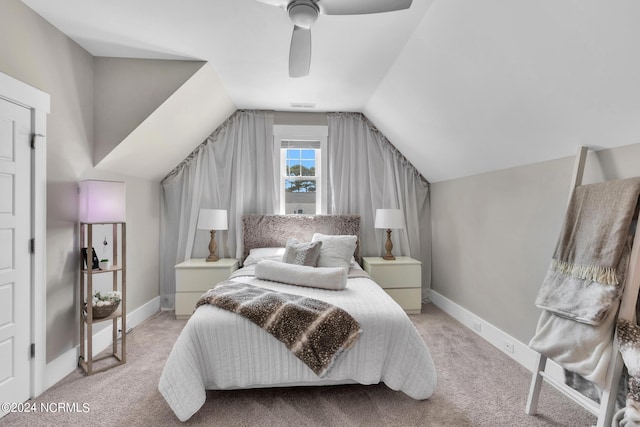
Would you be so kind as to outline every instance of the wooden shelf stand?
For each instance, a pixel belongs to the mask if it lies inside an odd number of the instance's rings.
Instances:
[[[103,270],[94,268],[91,258],[93,237],[93,226],[99,224],[89,223],[80,223],[80,248],[87,248],[86,265],[84,257],[80,255],[80,354],[78,364],[89,375],[109,369],[126,363],[126,227],[126,223],[122,222],[114,223],[100,223],[100,225],[107,224],[112,224],[113,264],[111,268]],[[93,294],[93,275],[112,274],[112,290],[121,292],[122,298],[119,308],[112,314],[104,318],[94,319],[91,301]],[[111,349],[105,354],[94,358],[93,351],[93,324],[112,321],[112,342]],[[111,363],[105,365],[101,363],[98,368],[94,367],[95,363],[106,359],[111,359]],[[117,326],[120,319],[120,327]]]

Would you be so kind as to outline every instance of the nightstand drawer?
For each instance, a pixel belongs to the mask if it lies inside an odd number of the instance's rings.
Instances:
[[[175,314],[177,318],[187,318],[192,314],[195,304],[200,296],[210,289],[214,287],[220,282],[227,280],[232,273],[238,269],[238,260],[234,259],[224,258],[214,262],[208,262],[204,259],[189,259],[175,266],[176,283],[175,304]]]
[[[195,305],[198,300],[203,294],[205,292],[183,292],[179,293],[176,293],[175,304],[175,310],[177,319],[182,319],[190,317],[194,311]]]
[[[409,257],[397,257],[396,260],[388,261],[378,257],[363,257],[363,267],[382,288],[421,288],[421,262]]]
[[[384,289],[404,310],[411,314],[414,313],[420,313],[421,307],[421,301],[422,297],[421,288],[412,288],[408,289]]]
[[[396,265],[381,266],[377,265],[372,267],[371,269],[374,273],[370,273],[375,277],[375,281],[383,288],[421,288],[421,264],[413,264],[411,265],[404,265],[400,266]]]
[[[421,269],[421,262],[409,257],[400,256],[393,260],[385,260],[379,257],[363,257],[363,269],[370,274],[371,278],[409,314],[420,313],[421,309],[422,292]]]
[[[227,280],[231,272],[227,269],[221,270],[203,269],[176,269],[176,292],[194,292],[199,291],[203,292],[212,288],[218,283],[222,281]]]
[[[238,259],[223,258],[216,262],[207,262],[203,259],[189,259],[175,266],[176,282],[176,292],[199,292],[203,293],[212,288],[218,283],[227,279],[234,271],[238,269]]]

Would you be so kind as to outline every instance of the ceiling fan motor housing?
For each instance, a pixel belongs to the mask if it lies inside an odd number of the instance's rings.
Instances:
[[[288,4],[287,9],[290,21],[296,26],[308,29],[317,19],[319,12],[319,8],[313,0],[293,0]]]

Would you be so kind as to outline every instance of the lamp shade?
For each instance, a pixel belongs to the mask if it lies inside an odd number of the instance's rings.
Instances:
[[[124,182],[93,180],[81,181],[79,186],[80,190],[80,195],[79,218],[82,223],[105,223],[126,222],[126,188]]]
[[[404,229],[404,223],[401,209],[377,209],[376,212],[374,227],[378,229]]]
[[[227,210],[209,209],[200,209],[198,218],[197,227],[198,229],[213,230],[227,230],[228,226],[227,217]]]

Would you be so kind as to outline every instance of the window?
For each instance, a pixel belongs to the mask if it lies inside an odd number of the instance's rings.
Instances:
[[[317,214],[326,213],[326,166],[321,153],[326,149],[326,142],[327,126],[274,126],[274,139],[279,149],[280,156],[279,167],[280,208],[280,214]]]
[[[316,214],[321,210],[320,191],[321,185],[318,181],[320,177],[318,164],[321,160],[321,150],[317,148],[311,148],[308,141],[287,141],[282,141],[281,148],[281,184],[285,192],[281,192],[281,198],[284,197],[284,214]]]

